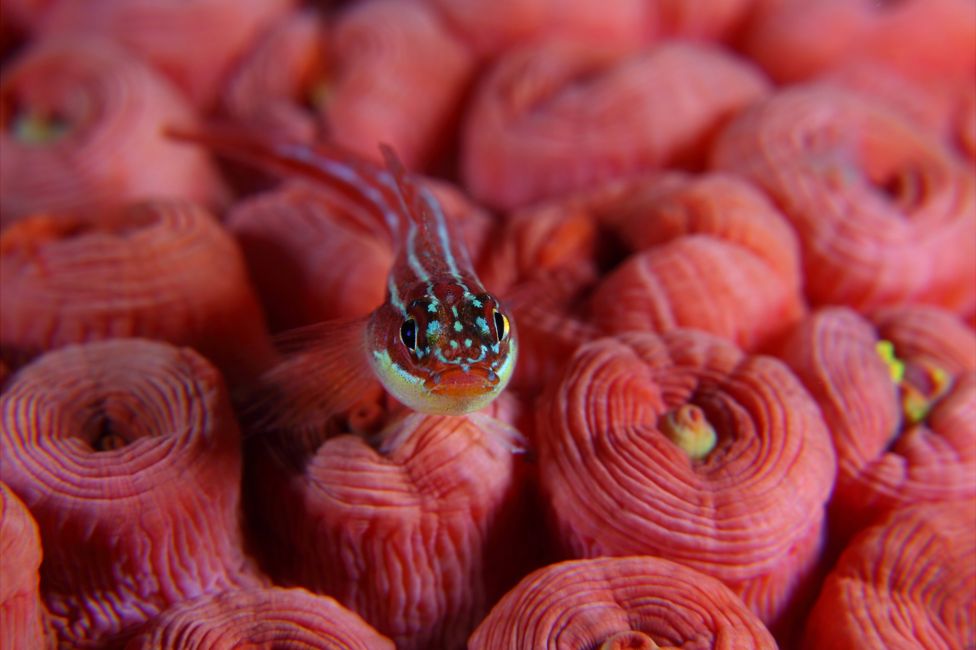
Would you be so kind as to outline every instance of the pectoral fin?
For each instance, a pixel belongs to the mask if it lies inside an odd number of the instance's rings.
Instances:
[[[366,317],[349,320],[329,321],[289,331],[276,338],[276,345],[281,355],[279,362],[263,375],[239,400],[245,426],[249,434],[273,434],[277,438],[301,439],[311,444],[337,432],[348,432],[357,419],[357,410],[374,408],[382,396],[382,389],[372,372],[366,359],[365,332]]]

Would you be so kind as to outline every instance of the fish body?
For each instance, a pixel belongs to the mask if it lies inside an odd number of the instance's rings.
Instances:
[[[350,366],[330,375],[358,378],[372,374],[393,397],[417,412],[458,416],[483,408],[503,391],[514,370],[518,346],[514,325],[497,298],[487,291],[477,276],[463,242],[454,233],[440,205],[432,193],[407,172],[389,147],[381,147],[388,164],[383,168],[334,148],[270,141],[261,136],[214,127],[202,132],[171,132],[175,137],[199,142],[221,153],[284,175],[301,177],[334,189],[368,209],[389,234],[396,254],[388,278],[385,302],[366,318],[343,324],[341,330],[322,324],[297,337],[305,358],[287,366],[290,381],[314,382],[315,366],[321,363]],[[326,402],[335,409],[355,399],[359,382],[334,382],[316,389],[340,393]]]

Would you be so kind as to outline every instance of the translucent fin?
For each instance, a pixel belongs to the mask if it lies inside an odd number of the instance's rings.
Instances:
[[[392,420],[380,431],[370,439],[371,443],[381,455],[388,456],[397,450],[414,433],[424,418],[431,416],[411,411],[407,411],[399,417]]]
[[[369,206],[395,235],[396,219],[393,214],[400,209],[401,197],[384,177],[388,173],[376,165],[336,146],[323,143],[312,145],[273,138],[230,124],[210,124],[204,127],[190,128],[168,127],[164,131],[169,138],[200,144],[218,154],[280,176],[304,179],[333,189],[355,202]]]
[[[367,317],[357,319],[329,321],[286,332],[276,339],[282,356],[279,362],[264,374],[238,401],[248,433],[304,440],[310,444],[316,444],[338,430],[348,430],[346,419],[356,418],[355,410],[361,406],[368,408],[381,399],[382,389],[368,365],[364,333]]]
[[[479,411],[466,416],[487,434],[495,437],[509,453],[517,455],[525,454],[529,458],[534,457],[531,443],[527,437],[515,427],[508,423],[496,418],[485,412]]]

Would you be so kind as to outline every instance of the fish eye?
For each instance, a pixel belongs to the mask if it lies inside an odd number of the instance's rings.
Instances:
[[[416,333],[417,335],[416,321],[412,318],[408,318],[402,323],[400,330],[400,337],[403,343],[408,349],[412,351],[416,349]]]
[[[503,314],[497,310],[493,310],[493,314],[494,322],[499,342],[506,339],[509,333],[510,326],[508,318]]]

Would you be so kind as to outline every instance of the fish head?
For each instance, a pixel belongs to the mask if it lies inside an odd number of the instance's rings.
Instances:
[[[449,278],[427,283],[423,290],[408,296],[400,309],[388,304],[372,315],[367,334],[370,363],[384,387],[397,399],[416,411],[434,414],[459,415],[484,408],[502,392],[510,380],[517,357],[517,337],[514,323],[497,298],[487,292],[471,293],[465,283],[453,282]]]

